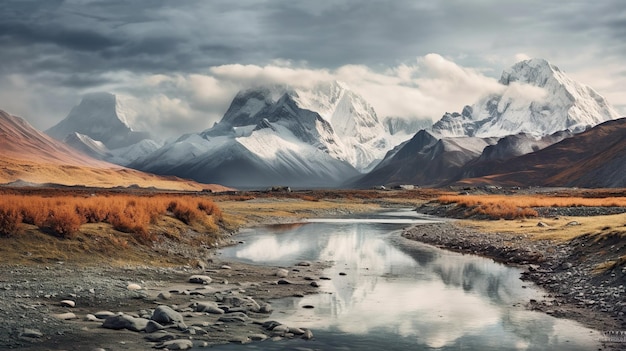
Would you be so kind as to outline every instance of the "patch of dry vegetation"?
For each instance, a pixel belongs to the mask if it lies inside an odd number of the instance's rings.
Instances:
[[[121,232],[133,234],[138,242],[147,243],[156,240],[156,232],[150,228],[163,216],[170,215],[202,232],[216,234],[223,217],[222,213],[218,206],[209,199],[190,195],[172,195],[168,194],[146,195],[108,194],[96,195],[68,194],[51,196],[44,194],[5,194],[0,197],[0,234],[4,236],[20,235],[20,223],[34,225],[44,232],[63,238],[73,238],[83,225],[89,223],[108,223],[114,229]]]
[[[460,208],[466,208],[465,215],[469,217],[476,215],[481,215],[491,219],[515,219],[533,217],[537,217],[538,214],[534,207],[626,207],[626,197],[616,196],[600,197],[601,193],[592,193],[597,197],[568,196],[530,195],[442,195],[437,198],[438,202],[444,204],[455,204]]]

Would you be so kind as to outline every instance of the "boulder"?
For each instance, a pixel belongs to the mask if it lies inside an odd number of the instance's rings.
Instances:
[[[159,323],[164,324],[183,323],[183,316],[169,307],[164,305],[159,305],[154,311],[152,315],[151,319]]]

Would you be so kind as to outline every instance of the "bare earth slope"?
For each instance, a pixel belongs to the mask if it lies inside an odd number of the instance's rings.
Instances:
[[[8,183],[20,180],[33,183],[52,183],[66,185],[81,185],[99,187],[109,187],[137,185],[143,187],[154,187],[163,189],[182,190],[193,190],[210,189],[214,191],[228,190],[221,185],[208,185],[173,177],[161,177],[125,168],[106,162],[94,159],[50,137],[34,128],[22,118],[16,117],[0,110],[0,183]]]

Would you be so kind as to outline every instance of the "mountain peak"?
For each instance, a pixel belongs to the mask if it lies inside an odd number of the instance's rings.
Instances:
[[[71,110],[67,117],[56,125],[46,131],[47,134],[58,140],[64,140],[69,134],[78,133],[88,136],[94,140],[103,142],[108,148],[113,149],[130,145],[148,137],[147,133],[134,132],[127,120],[127,116],[131,111],[120,98],[113,94],[105,92],[96,92],[87,94],[83,96],[80,103]]]
[[[503,87],[502,91],[483,98],[471,106],[466,106],[462,114],[457,113],[447,114],[433,126],[433,131],[443,136],[460,136],[499,137],[521,133],[526,133],[538,136],[542,136],[565,130],[579,132],[603,122],[620,117],[607,101],[593,89],[572,79],[557,67],[544,59],[537,58],[522,61],[503,71],[500,81]]]

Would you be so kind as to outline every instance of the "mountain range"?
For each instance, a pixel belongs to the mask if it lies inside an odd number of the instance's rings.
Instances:
[[[45,132],[64,143],[55,144],[55,157],[62,155],[91,162],[109,162],[147,172],[191,179],[204,183],[218,183],[240,188],[257,188],[275,185],[286,185],[305,188],[360,187],[401,184],[432,186],[461,184],[615,186],[624,182],[620,155],[624,134],[618,114],[605,99],[591,88],[573,80],[557,67],[542,59],[532,59],[517,63],[502,73],[499,90],[463,108],[461,113],[446,113],[436,122],[396,117],[380,118],[366,100],[341,82],[323,82],[307,88],[276,85],[256,87],[241,91],[236,95],[222,119],[209,129],[185,135],[166,143],[151,139],[148,133],[133,130],[128,121],[133,112],[117,96],[107,93],[88,93],[65,119]],[[1,151],[19,157],[20,141],[5,142]],[[24,135],[23,143],[32,138],[41,141],[41,132],[37,135]],[[45,159],[51,155],[44,153],[30,157]],[[16,129],[6,127],[6,133],[17,133]],[[595,136],[602,139],[593,144]]]

